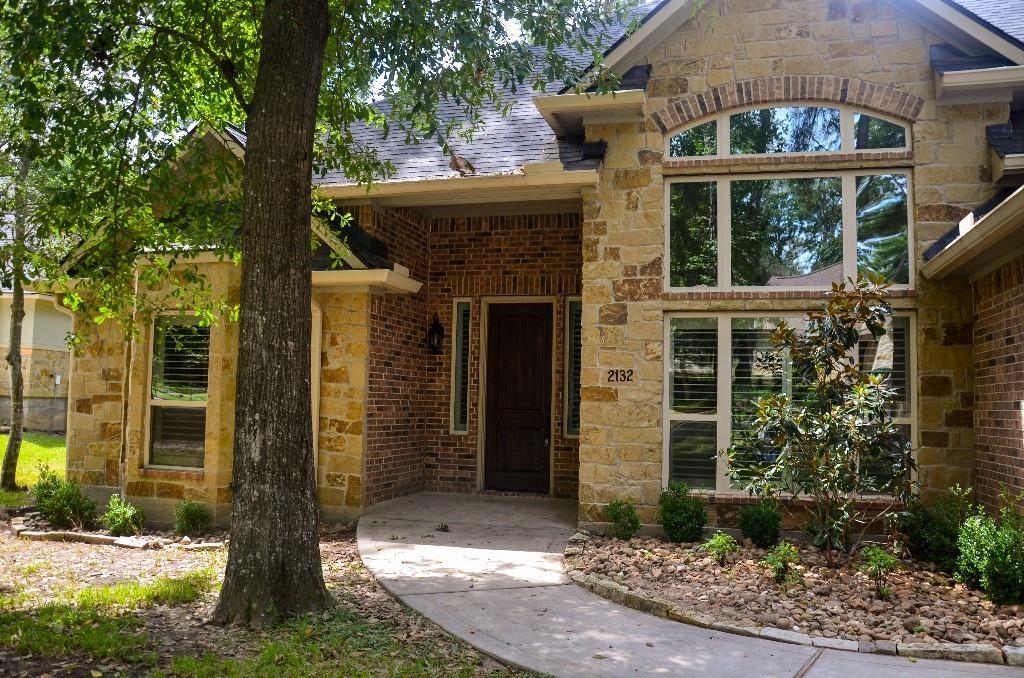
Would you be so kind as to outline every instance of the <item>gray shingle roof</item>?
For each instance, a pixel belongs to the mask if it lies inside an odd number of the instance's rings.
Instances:
[[[592,166],[591,162],[584,160],[580,145],[574,141],[559,140],[533,104],[532,97],[538,94],[556,94],[564,87],[564,83],[549,83],[543,92],[532,91],[528,86],[507,94],[514,103],[509,116],[503,116],[497,111],[484,111],[482,124],[472,140],[455,139],[449,143],[455,152],[474,165],[476,175],[504,174],[518,171],[524,164],[559,160],[570,169]],[[434,141],[408,146],[402,134],[393,134],[386,140],[378,128],[363,127],[352,130],[356,141],[377,149],[380,158],[392,162],[396,171],[389,181],[403,181],[459,177],[459,173],[449,167],[450,159]],[[639,4],[623,19],[604,28],[602,45],[610,48],[626,33],[633,20],[647,16],[665,1],[658,0]],[[340,172],[330,172],[314,178],[314,185],[324,185],[352,183]],[[588,55],[582,55],[572,48],[563,48],[559,52],[579,67],[589,66],[591,61]],[[462,119],[460,107],[454,103],[441,104],[442,118]]]
[[[958,8],[968,14],[986,24],[992,29],[1024,48],[1024,2],[1020,0],[943,0],[948,4]]]

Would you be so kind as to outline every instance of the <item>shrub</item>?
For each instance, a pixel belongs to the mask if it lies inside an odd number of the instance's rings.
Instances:
[[[918,498],[914,499],[898,517],[896,523],[903,543],[910,555],[917,559],[933,562],[946,572],[956,571],[959,552],[958,542],[961,525],[976,510],[970,499],[971,491],[956,485],[930,505],[926,504]]]
[[[633,504],[627,500],[614,500],[607,505],[604,510],[605,517],[611,522],[611,532],[614,537],[623,540],[629,540],[639,531],[640,523],[636,510]]]
[[[911,447],[890,414],[898,394],[886,377],[849,360],[864,335],[875,341],[887,333],[893,312],[886,298],[886,284],[875,277],[861,277],[851,286],[846,283],[834,283],[826,308],[808,313],[802,330],[782,321],[771,336],[777,354],[759,360],[780,379],[785,378],[783,352],[790,363],[795,396],[777,392],[758,398],[750,427],[735,438],[727,452],[729,476],[757,497],[776,498],[783,494],[809,499],[814,524],[830,567],[835,565],[835,550],[850,548],[857,526],[872,518],[857,503],[863,495],[886,491],[905,503],[910,494]]]
[[[145,519],[143,510],[127,502],[122,501],[119,495],[114,494],[110,497],[108,508],[100,520],[113,536],[133,535],[141,533]]]
[[[671,483],[662,493],[659,500],[661,520],[666,537],[670,540],[676,542],[692,542],[702,538],[704,526],[707,522],[707,513],[703,501],[696,497],[689,496],[689,488],[684,482]]]
[[[888,575],[898,569],[900,565],[900,561],[886,550],[876,546],[869,546],[861,551],[861,557],[863,561],[862,568],[867,575],[872,579],[875,586],[875,591],[879,598],[886,600],[891,597],[891,590],[886,583]]]
[[[777,543],[780,535],[782,523],[782,516],[777,502],[770,500],[765,500],[756,504],[744,506],[741,510],[739,523],[743,535],[748,538],[757,546],[763,548],[768,548]]]
[[[792,566],[799,562],[799,552],[795,546],[787,542],[782,542],[770,550],[762,561],[762,564],[768,567],[772,574],[774,580],[779,583],[783,583],[792,577]]]
[[[980,588],[993,602],[1003,605],[1024,602],[1024,517],[1020,514],[1018,504],[1024,500],[1024,495],[1015,499],[1004,492],[998,522],[981,512],[968,518],[960,530],[959,545],[960,552],[956,576],[963,583]]]
[[[40,470],[40,478],[34,489],[37,509],[42,517],[55,528],[83,528],[89,526],[95,520],[96,504],[82,493],[80,487],[74,482],[65,479],[46,468]]]
[[[724,532],[718,531],[702,545],[699,548],[713,557],[719,565],[724,565],[729,554],[739,549],[739,547],[734,538]]]
[[[202,534],[208,531],[211,522],[209,513],[201,504],[192,500],[183,500],[175,507],[175,531],[179,534],[191,536]]]

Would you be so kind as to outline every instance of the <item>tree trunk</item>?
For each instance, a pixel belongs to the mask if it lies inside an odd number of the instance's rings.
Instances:
[[[319,548],[319,525],[312,441],[310,386],[311,274],[310,269],[312,155],[316,115],[328,29],[328,0],[267,0],[263,14],[261,54],[248,123],[244,178],[241,312],[234,442],[232,536],[224,583],[213,617],[215,622],[266,626],[281,618],[325,609],[333,603],[324,583]]]
[[[0,475],[0,490],[17,490],[16,473],[23,433],[24,419],[24,382],[21,350],[24,310],[25,251],[28,213],[27,186],[30,162],[26,156],[20,159],[15,193],[16,197],[12,265],[12,300],[9,345],[6,361],[10,364],[11,378],[10,409],[10,430]]]

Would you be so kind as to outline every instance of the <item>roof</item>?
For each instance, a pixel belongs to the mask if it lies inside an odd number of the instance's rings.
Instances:
[[[943,0],[948,4],[967,14],[976,21],[983,24],[988,28],[1024,48],[1024,9],[1020,0]]]

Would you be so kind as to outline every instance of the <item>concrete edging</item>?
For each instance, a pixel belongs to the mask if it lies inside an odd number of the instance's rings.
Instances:
[[[627,607],[694,626],[742,636],[754,637],[781,642],[842,651],[901,656],[925,659],[937,659],[1024,667],[1024,647],[1004,646],[1000,649],[992,645],[979,643],[899,643],[892,641],[863,642],[838,638],[826,638],[770,627],[746,627],[718,621],[707,615],[682,609],[670,602],[656,597],[640,595],[613,581],[576,570],[566,570],[567,577],[575,584],[600,596]]]

